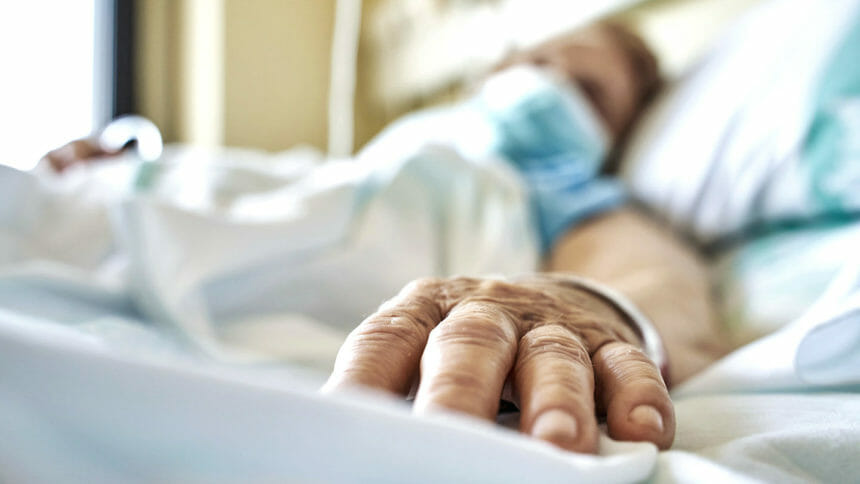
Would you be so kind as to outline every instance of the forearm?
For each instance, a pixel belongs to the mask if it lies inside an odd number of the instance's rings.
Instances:
[[[608,285],[630,298],[655,325],[663,338],[669,357],[672,382],[679,383],[725,354],[727,346],[719,326],[707,268],[693,249],[678,239],[669,231],[635,210],[627,208],[608,213],[570,231],[556,244],[547,267],[549,271],[574,273]]]

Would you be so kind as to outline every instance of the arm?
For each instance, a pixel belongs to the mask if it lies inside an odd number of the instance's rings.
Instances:
[[[548,271],[568,272],[591,279],[616,289],[633,301],[658,329],[669,356],[671,381],[680,383],[726,353],[727,344],[718,326],[709,275],[703,262],[693,250],[670,232],[634,209],[623,209],[600,217],[567,233],[555,246],[548,263]]]

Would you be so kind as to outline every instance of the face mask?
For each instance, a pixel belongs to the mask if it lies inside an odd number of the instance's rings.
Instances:
[[[597,172],[608,150],[608,136],[593,108],[577,87],[559,79],[550,72],[529,66],[518,66],[497,74],[489,79],[480,90],[476,100],[496,127],[496,150],[514,163],[530,170],[558,158],[564,158],[567,164],[576,164],[579,171],[588,172],[593,177]]]
[[[509,161],[522,175],[529,188],[544,247],[549,249],[557,237],[573,224],[604,209],[618,205],[623,198],[620,187],[614,182],[598,177],[603,162],[609,149],[609,137],[593,108],[578,88],[555,77],[551,73],[529,66],[518,66],[499,73],[488,79],[474,99],[474,107],[482,111],[493,129],[493,151]]]

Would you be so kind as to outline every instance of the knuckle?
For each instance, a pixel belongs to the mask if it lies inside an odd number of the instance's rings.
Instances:
[[[439,286],[443,284],[443,280],[435,277],[425,277],[413,280],[405,285],[401,292],[404,295],[409,295],[431,293],[435,291]]]
[[[480,294],[482,297],[505,302],[514,305],[525,305],[530,306],[541,305],[547,302],[543,292],[533,287],[530,287],[520,283],[511,283],[503,280],[493,279],[486,279],[481,282],[477,288],[476,294]]]
[[[497,347],[501,345],[507,345],[512,346],[516,341],[517,336],[516,329],[510,317],[502,307],[485,301],[466,300],[455,307],[448,315],[444,322],[436,328],[434,337],[441,341],[460,344],[474,344],[482,346]]]
[[[439,343],[450,343],[495,347],[512,343],[515,338],[509,324],[504,323],[505,317],[498,312],[479,309],[475,309],[467,311],[460,311],[444,323],[438,326],[433,332],[433,336]]]
[[[437,292],[441,301],[444,301],[447,307],[455,304],[468,294],[473,294],[479,282],[478,279],[468,277],[458,276],[440,282]]]
[[[480,289],[485,292],[492,294],[493,293],[506,292],[510,290],[513,286],[512,284],[496,279],[484,279],[480,284]]]
[[[474,277],[464,276],[454,276],[450,278],[449,277],[448,281],[451,285],[458,286],[473,286],[479,283],[482,280]]]
[[[366,344],[388,344],[398,340],[411,346],[421,343],[425,339],[429,328],[427,322],[412,315],[376,315],[366,320],[353,331],[352,339],[357,339]]]
[[[620,343],[606,345],[602,350],[605,355],[605,359],[612,361],[625,362],[628,364],[639,364],[652,365],[651,361],[645,353],[643,349],[629,344]]]
[[[389,300],[380,307],[377,312],[366,319],[362,324],[382,324],[392,326],[400,326],[425,331],[432,329],[441,318],[437,306],[432,298],[414,297],[406,300]]]
[[[603,353],[600,359],[604,362],[605,370],[621,383],[642,380],[657,382],[662,382],[659,373],[654,364],[642,349],[628,344],[610,344],[604,346],[601,350]]]
[[[587,351],[574,334],[559,325],[546,325],[534,329],[526,333],[520,341],[521,353],[520,358],[525,363],[534,358],[554,357],[566,360],[584,366],[591,366],[591,360]]]

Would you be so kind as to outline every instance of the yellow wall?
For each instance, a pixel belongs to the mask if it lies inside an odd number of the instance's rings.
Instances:
[[[140,0],[139,4],[139,71],[141,112],[155,121],[163,131],[166,140],[208,145],[222,144],[281,150],[300,144],[310,144],[324,151],[327,143],[327,99],[329,87],[330,53],[336,0]],[[635,25],[659,52],[667,75],[674,76],[682,72],[726,22],[760,0],[649,0],[621,15],[623,19]],[[373,95],[369,45],[363,43],[360,51],[355,111],[355,141],[358,148],[401,111],[422,105],[422,98],[393,110]],[[382,0],[364,0],[363,21],[365,29],[373,22]]]
[[[225,0],[225,97],[224,101],[225,129],[224,142],[229,145],[251,146],[274,150],[284,149],[299,143],[309,143],[321,149],[326,147],[327,99],[329,76],[329,63],[334,14],[334,0]]]
[[[335,0],[146,0],[139,3],[139,103],[141,113],[153,119],[162,130],[166,140],[207,145],[222,144],[280,150],[304,143],[324,149],[326,144],[329,63]]]

